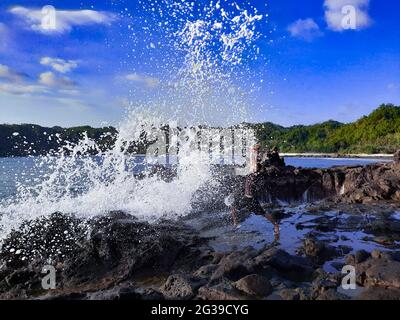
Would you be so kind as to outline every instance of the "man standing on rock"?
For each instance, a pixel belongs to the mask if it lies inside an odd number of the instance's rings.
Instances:
[[[238,227],[237,211],[240,210],[245,209],[257,215],[264,216],[268,220],[274,225],[274,230],[275,240],[279,240],[279,223],[275,220],[271,214],[265,212],[261,205],[258,197],[257,186],[261,177],[261,171],[262,167],[259,161],[256,166],[256,171],[250,174],[246,177],[244,196],[241,191],[234,190],[232,197],[232,203],[227,203],[230,208],[234,226]]]

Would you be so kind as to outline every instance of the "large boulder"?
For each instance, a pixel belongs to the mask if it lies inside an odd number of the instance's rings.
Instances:
[[[319,265],[320,265],[327,261],[340,256],[344,253],[344,254],[349,253],[352,249],[348,247],[343,246],[339,246],[336,248],[328,244],[323,241],[318,240],[312,237],[308,237],[303,240],[303,245],[299,251],[303,253],[308,257],[314,262]]]
[[[350,255],[346,258],[346,262],[349,263],[355,267],[357,276],[357,280],[360,285],[368,287],[383,287],[387,288],[400,289],[400,261],[397,261],[398,257],[390,253],[374,250],[368,258],[364,256],[360,259],[356,259],[355,255]]]
[[[211,276],[210,280],[214,282],[224,278],[235,281],[248,274],[252,272],[252,266],[248,263],[257,255],[257,251],[254,249],[249,247],[241,251],[235,251],[223,257],[218,264],[218,266]]]
[[[86,221],[79,220],[73,217],[59,213],[24,223],[20,229],[12,231],[10,235],[4,240],[0,253],[0,263],[3,267],[0,273],[0,297],[9,296],[21,297],[22,294],[31,295],[48,294],[41,287],[42,267],[49,264],[56,268],[57,289],[54,294],[63,295],[63,292],[80,292],[78,293],[101,291],[127,280],[144,277],[180,269],[191,271],[206,263],[208,258],[199,258],[203,242],[196,235],[195,231],[179,223],[163,221],[155,224],[140,221],[129,215],[119,212],[115,212],[105,216]]]
[[[288,279],[295,280],[303,280],[310,279],[314,272],[313,264],[311,260],[307,258],[298,256],[294,256],[289,254],[283,250],[273,247],[262,252],[254,258],[250,262],[252,269],[259,272],[266,268],[272,268],[282,275],[284,277]]]
[[[399,196],[398,192],[400,184],[400,171],[399,162],[394,162],[390,163],[381,163],[368,165],[363,167],[353,168],[348,168],[344,171],[345,175],[343,194],[338,197],[337,200],[349,203],[375,203],[384,200],[396,200]]]
[[[198,290],[198,294],[197,298],[203,300],[244,300],[248,298],[248,296],[243,294],[236,290],[230,282],[222,282],[213,286],[206,286],[202,287]]]
[[[235,287],[239,290],[249,295],[254,296],[261,297],[265,297],[272,293],[272,288],[271,284],[267,278],[263,276],[257,274],[253,274],[244,277],[239,280],[235,283]]]
[[[87,229],[83,221],[71,216],[56,212],[47,217],[40,217],[34,220],[24,221],[17,230],[12,230],[8,236],[3,240],[0,252],[0,260],[5,262],[6,266],[12,269],[17,269],[21,267],[25,267],[35,262],[40,268],[46,264],[56,264],[64,261],[70,257],[74,256],[80,250],[80,244],[85,238]]]
[[[324,169],[300,168],[289,166],[272,166],[264,168],[260,173],[257,180],[257,192],[260,198],[264,198],[276,204],[281,200],[289,202],[313,201],[325,199],[332,199],[338,203],[364,203],[368,204],[381,201],[400,200],[400,151],[396,153],[394,162],[372,164],[364,166],[343,166]],[[216,176],[217,183],[203,186],[194,196],[194,206],[195,210],[209,211],[226,208],[223,199],[236,190],[244,194],[245,176],[237,176],[219,172]]]
[[[183,275],[177,274],[169,276],[164,285],[160,288],[160,292],[163,294],[166,299],[181,300],[186,300],[194,297],[196,293],[198,288],[206,283],[202,279],[190,278]]]

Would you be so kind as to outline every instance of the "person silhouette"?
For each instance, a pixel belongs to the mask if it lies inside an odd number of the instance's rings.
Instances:
[[[229,204],[231,211],[231,215],[234,227],[238,227],[238,214],[237,214],[239,210],[247,210],[254,214],[259,215],[264,217],[270,222],[274,225],[274,232],[275,238],[279,239],[279,232],[280,234],[279,224],[278,220],[274,218],[272,214],[266,212],[261,205],[260,202],[257,190],[257,186],[259,183],[259,179],[262,177],[261,172],[262,167],[260,163],[257,163],[256,171],[248,175],[245,182],[244,191],[235,191],[233,194],[233,198]]]

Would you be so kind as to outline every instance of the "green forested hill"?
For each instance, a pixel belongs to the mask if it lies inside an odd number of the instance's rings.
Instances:
[[[274,146],[278,146],[281,151],[288,152],[335,152],[327,143],[327,138],[331,136],[335,131],[343,125],[341,123],[333,121],[326,122],[309,126],[295,126],[287,128],[281,127],[271,127],[269,123],[265,128],[263,124],[256,125],[258,138],[260,139],[263,145]]]
[[[400,148],[400,107],[389,104],[381,106],[369,115],[362,118],[355,122],[347,124],[343,124],[335,121],[330,121],[318,124],[307,126],[296,126],[285,128],[273,125],[269,123],[254,125],[257,130],[257,134],[259,138],[264,145],[277,146],[284,152],[311,152],[334,153],[392,153]]]
[[[258,137],[263,145],[278,146],[282,152],[310,152],[333,153],[392,153],[400,148],[400,107],[390,104],[381,106],[370,114],[353,123],[345,124],[334,121],[329,121],[315,125],[286,127],[280,126],[272,123],[250,124],[256,131]],[[21,156],[43,154],[59,149],[60,145],[57,140],[75,142],[81,138],[85,131],[90,138],[95,139],[104,149],[112,144],[116,131],[114,127],[94,128],[87,126],[68,128],[55,127],[47,128],[30,124],[22,125],[0,125],[0,157],[11,156]],[[112,135],[104,135],[109,132]]]
[[[366,116],[353,123],[345,125],[338,129],[328,140],[328,145],[331,145],[335,150],[349,152],[358,152],[375,153],[386,152],[390,153],[400,149],[400,107],[392,105],[383,105],[368,116]]]
[[[109,132],[113,134],[117,131],[113,127],[99,128],[94,128],[87,126],[69,128],[65,129],[60,127],[54,127],[48,128],[31,124],[13,125],[5,124],[0,126],[0,157],[15,156],[21,156],[45,154],[49,152],[56,151],[59,147],[63,145],[63,141],[76,142],[83,137],[83,133],[86,132],[89,137],[98,141],[100,145],[106,147],[112,143],[112,136],[105,136],[104,134]]]

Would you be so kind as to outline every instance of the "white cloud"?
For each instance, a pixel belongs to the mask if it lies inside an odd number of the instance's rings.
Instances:
[[[26,83],[25,81],[27,77],[26,75],[17,72],[5,65],[0,64],[0,93],[15,95],[31,94],[38,93],[45,93],[46,89],[42,86],[38,85],[34,83]]]
[[[313,19],[309,18],[307,19],[300,19],[294,22],[288,26],[288,30],[292,37],[299,38],[307,41],[311,41],[316,38],[323,35],[318,25]]]
[[[40,61],[41,64],[47,66],[51,67],[52,69],[61,73],[67,73],[78,67],[78,61],[70,60],[64,60],[59,58],[43,57]]]
[[[135,82],[139,84],[145,85],[146,87],[153,88],[158,86],[160,81],[156,78],[138,74],[137,73],[133,73],[125,76],[125,79],[131,81]]]
[[[58,76],[54,73],[52,71],[41,73],[37,79],[31,79],[26,74],[17,72],[6,65],[0,64],[0,94],[13,95],[36,96],[61,95],[70,97],[71,96],[78,96],[80,93],[75,82],[69,78],[64,76]]]
[[[67,77],[58,75],[50,71],[41,73],[37,79],[32,79],[26,74],[17,72],[6,65],[0,64],[0,95],[4,94],[9,95],[40,96],[57,95],[55,96],[61,95],[70,97],[73,96],[77,96],[80,94],[76,82]]]
[[[8,66],[0,64],[0,79],[6,80],[9,81],[20,81],[26,76],[13,70],[8,67]]]
[[[43,94],[48,92],[48,90],[44,87],[39,85],[31,84],[26,84],[20,83],[22,84],[10,83],[0,83],[0,93],[2,93],[14,95],[20,95]]]
[[[325,19],[329,29],[334,31],[338,31],[340,32],[345,30],[343,27],[343,18],[347,15],[343,13],[342,10],[345,6],[350,6],[354,7],[355,11],[355,28],[359,30],[366,28],[370,25],[372,21],[369,15],[368,10],[369,4],[369,0],[325,0],[324,4],[325,12]]]
[[[0,78],[4,78],[8,80],[10,78],[11,72],[8,66],[7,66],[0,64]]]
[[[55,87],[59,87],[63,88],[68,87],[73,87],[77,84],[69,78],[67,77],[60,77],[56,76],[53,72],[49,71],[50,72],[45,72],[39,75],[39,83],[46,86]]]
[[[28,24],[31,30],[48,34],[58,34],[71,31],[73,27],[78,26],[101,24],[105,25],[110,23],[115,20],[115,15],[110,13],[91,10],[56,10],[55,23],[55,28],[43,28],[42,25],[44,14],[41,9],[35,9],[18,6],[10,9],[10,12],[22,19]]]

